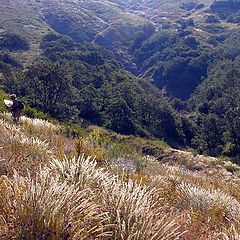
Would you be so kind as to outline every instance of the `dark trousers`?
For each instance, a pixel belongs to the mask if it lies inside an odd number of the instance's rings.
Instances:
[[[22,109],[16,109],[12,111],[12,120],[15,122],[19,122],[20,121],[20,117],[21,115]]]

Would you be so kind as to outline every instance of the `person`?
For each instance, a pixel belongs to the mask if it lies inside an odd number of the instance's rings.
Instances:
[[[11,94],[10,97],[13,103],[13,104],[10,108],[10,110],[12,114],[12,120],[17,123],[20,121],[21,114],[23,109],[24,109],[24,104],[19,100],[17,98],[15,94]]]

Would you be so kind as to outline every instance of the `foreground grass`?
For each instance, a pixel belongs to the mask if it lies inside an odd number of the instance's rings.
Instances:
[[[220,177],[220,171],[210,175],[206,172],[193,171],[193,162],[188,171],[189,162],[170,163],[158,162],[155,157],[147,156],[143,153],[167,152],[171,150],[161,142],[129,137],[107,132],[101,128],[95,127],[79,131],[77,139],[70,137],[69,131],[61,126],[39,119],[22,118],[21,124],[17,126],[12,124],[8,114],[1,114],[0,119],[0,230],[0,239],[120,239],[144,239],[239,239],[240,227],[239,220],[240,202],[240,189],[237,183],[232,182]],[[217,166],[212,159],[205,159],[205,164]]]

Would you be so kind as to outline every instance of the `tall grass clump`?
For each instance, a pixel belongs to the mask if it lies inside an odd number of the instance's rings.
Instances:
[[[50,169],[60,175],[62,179],[76,185],[79,189],[84,189],[88,187],[90,187],[92,191],[99,191],[99,188],[103,181],[107,181],[106,180],[111,178],[109,173],[102,168],[98,167],[97,166],[97,161],[93,158],[89,156],[84,157],[86,156],[83,154],[79,157],[68,158],[66,157],[61,160],[55,159],[54,159],[49,163]]]
[[[179,228],[175,221],[176,220],[169,221],[166,216],[161,211],[161,206],[155,189],[148,189],[148,187],[139,185],[140,184],[134,183],[130,178],[127,182],[123,182],[119,179],[115,179],[115,181],[108,182],[104,182],[101,199],[102,203],[110,213],[111,220],[115,227],[113,231],[114,239],[129,239],[133,240],[142,239],[178,239],[181,235]]]
[[[35,176],[21,177],[16,172],[11,180],[6,177],[1,179],[1,193],[0,200],[1,216],[4,221],[5,227],[9,229],[7,239],[26,239],[30,240],[41,239],[96,239],[101,236],[102,237],[109,235],[105,232],[104,225],[107,218],[105,213],[99,211],[99,206],[93,202],[91,198],[87,194],[88,189],[81,190],[77,189],[74,185],[70,185],[66,182],[60,181],[59,177],[51,174],[49,169],[42,170]]]
[[[234,224],[233,223],[229,229],[224,229],[223,233],[219,234],[219,239],[224,240],[239,240],[240,238],[240,232]]]
[[[15,168],[22,172],[26,172],[27,168],[32,171],[36,171],[39,166],[44,164],[52,158],[53,156],[52,148],[47,140],[42,140],[37,137],[29,136],[29,134],[23,132],[21,127],[14,125],[0,119],[0,133],[1,131],[0,139],[0,143],[2,148],[0,148],[0,158],[4,159],[4,161],[0,162],[0,173],[7,175],[13,174],[12,173],[13,168]]]
[[[21,118],[21,124],[23,129],[29,133],[32,133],[37,134],[40,136],[47,136],[48,138],[52,135],[60,130],[60,128],[57,124],[53,124],[45,120],[35,118],[33,119],[23,116]]]
[[[112,239],[153,239],[177,239],[182,234],[174,220],[170,221],[165,215],[161,213],[161,208],[159,199],[156,188],[151,189],[146,186],[142,185],[131,180],[124,180],[108,172],[106,169],[97,167],[97,161],[88,157],[83,156],[70,159],[66,158],[60,161],[56,159],[50,162],[50,169],[60,175],[62,179],[76,185],[80,189],[91,189],[90,195],[101,208],[103,212],[108,212],[109,216],[110,225],[109,229],[112,233]]]
[[[213,189],[204,189],[195,185],[187,184],[183,182],[178,187],[178,195],[182,202],[182,205],[187,204],[187,206],[196,211],[201,211],[201,213],[208,217],[211,217],[213,221],[215,217],[220,218],[228,220],[234,219],[239,215],[240,211],[240,205],[238,201],[234,198],[223,192],[219,190]]]

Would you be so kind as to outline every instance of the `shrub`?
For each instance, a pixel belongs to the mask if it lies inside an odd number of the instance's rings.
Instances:
[[[22,37],[16,34],[12,33],[9,33],[2,36],[0,36],[0,49],[6,49],[10,51],[28,50],[29,50],[29,45],[27,41]]]

